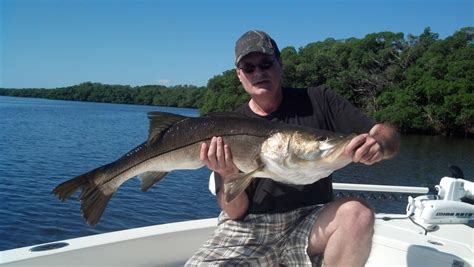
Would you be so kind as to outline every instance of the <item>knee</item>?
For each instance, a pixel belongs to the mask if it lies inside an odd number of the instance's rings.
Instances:
[[[347,229],[348,232],[357,235],[373,235],[374,222],[375,220],[374,213],[369,204],[362,200],[353,198],[347,200],[341,205],[338,214],[343,222],[343,227]]]

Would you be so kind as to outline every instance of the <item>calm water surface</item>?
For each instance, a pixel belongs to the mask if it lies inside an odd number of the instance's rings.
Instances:
[[[100,233],[157,224],[218,216],[219,211],[214,198],[207,190],[208,170],[204,168],[193,171],[176,171],[167,175],[165,179],[145,193],[140,192],[138,179],[129,180],[115,193],[98,225],[94,228],[87,226],[80,215],[79,203],[74,200],[62,203],[50,192],[59,183],[116,159],[146,139],[148,130],[147,112],[159,110],[190,116],[198,116],[197,110],[129,105],[60,101],[39,99],[0,97],[0,250]],[[337,172],[334,177],[335,182],[352,182],[395,185],[420,186],[431,186],[437,183],[441,177],[448,174],[447,168],[448,164],[456,164],[463,168],[467,178],[474,178],[474,140],[425,136],[402,136],[402,149],[395,159],[371,166],[351,165]],[[395,200],[370,200],[377,212],[405,212],[406,195]]]

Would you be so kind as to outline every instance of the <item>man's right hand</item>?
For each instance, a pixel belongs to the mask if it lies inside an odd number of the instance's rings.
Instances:
[[[211,170],[218,173],[224,183],[228,182],[230,177],[234,174],[238,174],[239,170],[233,161],[231,149],[227,144],[224,144],[222,137],[213,137],[210,142],[208,147],[207,143],[202,143],[200,151],[200,160]]]
[[[208,145],[205,143],[201,144],[200,157],[201,161],[211,170],[218,174],[220,177],[222,184],[232,181],[234,174],[238,174],[239,170],[235,164],[234,164],[230,147],[224,143],[222,137],[213,137]],[[217,195],[218,203],[222,210],[226,212],[230,219],[235,220],[242,219],[245,215],[249,205],[249,201],[246,193],[243,192],[237,196],[234,200],[229,203],[225,202],[225,197],[224,190],[218,190]]]

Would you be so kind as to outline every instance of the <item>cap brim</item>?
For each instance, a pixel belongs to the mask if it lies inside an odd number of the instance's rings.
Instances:
[[[270,55],[274,55],[274,51],[271,49],[267,49],[263,47],[251,47],[242,53],[236,58],[235,62],[236,66],[240,61],[242,59],[246,56],[252,53],[256,52],[265,54]]]

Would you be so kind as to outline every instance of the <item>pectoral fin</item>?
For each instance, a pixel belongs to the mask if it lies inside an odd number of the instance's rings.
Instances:
[[[264,166],[262,165],[253,171],[249,173],[241,173],[234,175],[237,177],[231,177],[232,182],[226,183],[225,182],[224,187],[225,201],[228,203],[232,201],[233,200],[248,187],[253,178],[253,175],[257,172],[262,170]]]
[[[168,172],[145,172],[139,176],[139,178],[141,181],[141,191],[144,192],[145,192],[152,186],[157,182],[161,180],[167,173]]]

